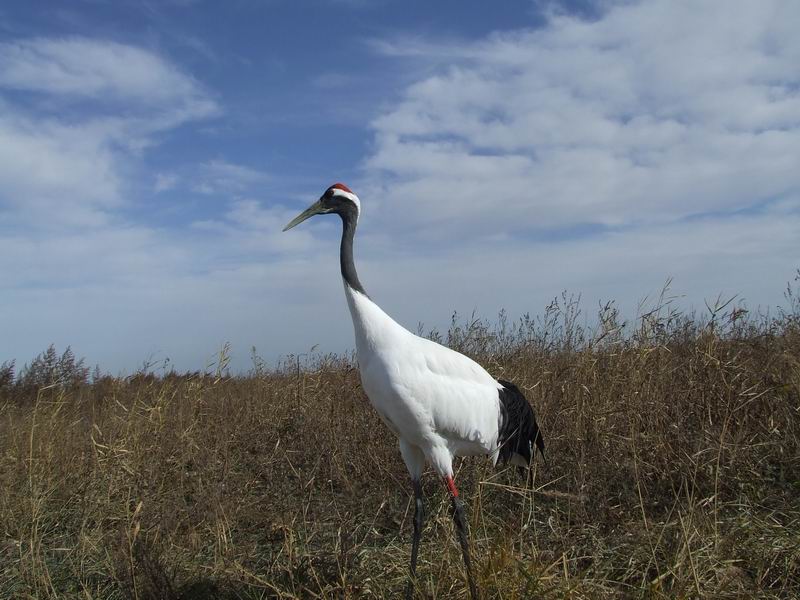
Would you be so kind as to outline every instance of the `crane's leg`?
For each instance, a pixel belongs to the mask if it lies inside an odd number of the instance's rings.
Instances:
[[[453,517],[457,534],[462,551],[464,561],[470,590],[470,595],[473,600],[478,600],[479,596],[472,574],[471,564],[467,534],[467,527],[464,515],[463,503],[459,497],[458,491],[452,477],[448,475],[444,479],[451,497],[453,512]]]
[[[406,600],[412,600],[416,581],[416,569],[419,546],[424,517],[423,512],[423,499],[421,483],[419,479],[413,479],[412,483],[414,491],[415,503],[415,508],[413,526],[412,551],[411,553],[410,574],[406,590]]]
[[[409,578],[406,589],[406,599],[411,600],[413,596],[416,582],[416,570],[420,539],[423,525],[423,499],[421,483],[421,478],[425,465],[425,456],[420,448],[409,443],[401,438],[399,443],[402,456],[410,474],[414,491],[415,508],[413,526],[412,548]]]

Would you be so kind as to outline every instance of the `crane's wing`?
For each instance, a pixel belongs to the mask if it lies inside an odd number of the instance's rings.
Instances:
[[[427,417],[434,432],[444,438],[460,453],[481,453],[493,451],[497,440],[500,415],[499,391],[502,387],[491,375],[476,362],[464,355],[427,339],[415,336],[413,352],[405,352],[404,365],[396,371],[396,383],[403,387],[400,392],[418,405],[423,416]]]

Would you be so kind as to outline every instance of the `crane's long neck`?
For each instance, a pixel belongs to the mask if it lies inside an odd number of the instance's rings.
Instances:
[[[340,259],[341,273],[344,280],[352,289],[362,294],[367,295],[359,279],[354,262],[353,253],[353,244],[358,218],[358,209],[354,206],[348,206],[344,211],[340,213],[343,223],[343,230],[340,249]]]
[[[343,222],[343,230],[340,253],[341,272],[344,281],[345,293],[353,322],[360,367],[364,368],[376,351],[396,344],[398,339],[409,333],[392,319],[376,304],[367,295],[358,277],[353,258],[353,241],[358,219],[358,209],[354,206],[339,213]]]

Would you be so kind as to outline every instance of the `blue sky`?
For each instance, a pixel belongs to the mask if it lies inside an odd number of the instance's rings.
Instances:
[[[255,1],[5,2],[0,10],[0,264],[0,358],[25,362],[53,342],[112,372],[131,372],[144,361],[169,359],[179,369],[203,369],[224,342],[231,341],[235,368],[247,368],[252,345],[268,360],[313,347],[335,352],[352,347],[352,335],[337,270],[338,223],[320,218],[283,235],[280,227],[335,181],[344,181],[360,195],[364,212],[356,252],[365,287],[387,311],[408,327],[445,325],[454,310],[491,317],[504,307],[512,316],[539,312],[563,289],[582,293],[586,310],[612,298],[631,316],[642,298],[654,295],[669,276],[684,307],[734,293],[751,306],[775,307],[800,263],[800,41],[793,28],[800,20],[800,6],[792,0],[741,1],[533,2]]]

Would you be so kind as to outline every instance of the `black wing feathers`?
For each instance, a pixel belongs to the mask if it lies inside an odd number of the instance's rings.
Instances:
[[[532,458],[532,451],[534,444],[544,458],[544,441],[538,426],[533,409],[518,387],[512,383],[502,380],[497,380],[503,387],[499,392],[502,417],[499,435],[499,460],[507,463],[516,453],[526,461],[529,465]]]

